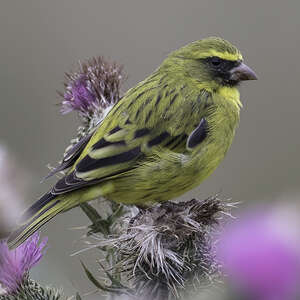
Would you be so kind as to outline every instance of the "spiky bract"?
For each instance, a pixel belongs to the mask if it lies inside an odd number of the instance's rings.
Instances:
[[[0,295],[0,300],[59,300],[63,299],[63,298],[60,292],[54,289],[46,288],[44,288],[34,281],[29,279],[30,278],[26,277],[16,291],[2,295]],[[64,300],[66,299],[65,297]]]
[[[172,296],[177,298],[184,292],[184,288],[196,283],[205,286],[219,276],[219,266],[215,259],[215,251],[211,240],[211,236],[218,222],[222,212],[227,209],[225,204],[217,197],[211,197],[203,201],[194,199],[187,202],[174,203],[166,202],[154,207],[141,210],[133,217],[123,217],[116,221],[123,225],[121,231],[110,238],[104,239],[100,237],[100,242],[96,245],[108,253],[112,252],[116,260],[114,264],[108,266],[109,279],[115,276],[111,286],[104,287],[111,292],[128,293],[128,290],[134,291],[134,296],[140,299],[167,299]],[[119,273],[120,282],[116,284],[118,276]]]

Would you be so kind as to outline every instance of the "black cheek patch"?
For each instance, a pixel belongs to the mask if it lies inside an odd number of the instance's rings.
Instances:
[[[218,65],[214,65],[212,62],[213,57],[209,57],[205,59],[206,64],[210,71],[213,78],[217,78],[217,79],[221,80],[221,84],[225,86],[234,86],[238,84],[238,82],[230,79],[231,75],[230,71],[235,67],[236,67],[242,62],[238,60],[234,61],[222,59],[218,59],[220,63]]]
[[[205,118],[202,118],[199,124],[195,130],[189,135],[187,142],[187,147],[189,148],[193,148],[203,142],[206,137],[207,137],[208,129],[207,120],[206,122]]]

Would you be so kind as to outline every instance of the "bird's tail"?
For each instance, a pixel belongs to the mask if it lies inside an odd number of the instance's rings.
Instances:
[[[24,214],[23,222],[21,220],[20,228],[13,232],[9,237],[7,243],[10,249],[18,247],[22,243],[42,226],[58,214],[68,210],[84,202],[92,200],[107,195],[115,188],[111,182],[107,182],[100,185],[94,185],[86,189],[82,189],[79,191],[64,193],[66,194],[55,195],[50,192],[44,195],[27,210]]]
[[[59,213],[66,210],[71,209],[74,205],[74,201],[68,201],[68,199],[62,199],[62,196],[58,195],[54,195],[50,193],[50,192],[44,195],[25,212],[19,228],[16,231],[12,232],[8,239],[7,243],[10,249],[16,248],[21,244],[29,237],[34,233],[42,226],[49,221]]]

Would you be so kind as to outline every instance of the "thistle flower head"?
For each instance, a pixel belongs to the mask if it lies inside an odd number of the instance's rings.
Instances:
[[[5,289],[8,293],[12,293],[16,292],[23,283],[27,279],[29,270],[39,262],[43,256],[45,249],[47,239],[44,239],[40,244],[39,241],[40,238],[38,233],[35,233],[34,235],[17,248],[13,250],[9,250],[7,245],[5,241],[0,241],[0,283]]]
[[[64,93],[59,93],[62,98],[63,98],[61,112],[64,114],[68,113],[72,111],[77,111],[82,118],[84,122],[90,122],[94,118],[101,120],[106,109],[115,104],[120,99],[120,87],[122,80],[124,77],[121,67],[115,63],[110,63],[103,59],[103,57],[97,57],[86,61],[85,63],[79,63],[79,70],[71,73],[66,73],[65,76],[66,80]]]
[[[120,233],[117,238],[101,241],[99,246],[111,247],[117,260],[113,269],[124,276],[123,283],[117,286],[126,286],[130,282],[130,289],[135,291],[135,295],[140,299],[168,299],[171,295],[178,297],[183,288],[192,283],[199,282],[204,286],[218,275],[218,265],[214,258],[215,254],[211,241],[211,236],[214,227],[219,221],[220,213],[224,211],[225,205],[216,197],[212,197],[203,201],[194,199],[190,201],[177,203],[165,202],[159,205],[142,210],[133,217],[128,219],[127,225]],[[124,224],[124,217],[121,222]]]
[[[64,95],[63,107],[62,108],[62,113],[65,114],[73,110],[79,111],[83,113],[88,113],[96,103],[96,96],[92,88],[91,83],[87,78],[86,74],[78,74],[78,78],[74,79],[68,87],[67,85],[67,90]],[[70,76],[69,74],[65,76]]]
[[[143,211],[132,220],[129,230],[124,236],[120,238],[120,252],[126,262],[125,266],[132,266],[130,271],[136,286],[138,288],[138,292],[160,298],[171,294],[178,296],[179,290],[189,283],[189,280],[196,280],[203,281],[209,278],[216,273],[218,269],[214,259],[214,252],[211,243],[210,235],[213,225],[217,224],[217,214],[222,210],[222,206],[220,202],[217,198],[213,197],[203,201],[193,200],[176,204],[169,202],[164,203],[159,206],[153,207]],[[160,295],[164,292],[164,296]]]

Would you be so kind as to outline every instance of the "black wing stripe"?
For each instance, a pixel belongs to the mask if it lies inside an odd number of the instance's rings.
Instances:
[[[71,173],[59,180],[53,188],[51,192],[51,193],[55,195],[62,194],[68,192],[73,191],[80,188],[84,186],[88,186],[94,183],[94,181],[85,181],[81,179],[76,177],[75,171],[71,172]]]
[[[207,122],[205,119],[206,118],[202,118],[199,124],[196,129],[192,132],[188,138],[187,143],[187,147],[189,148],[193,148],[198,145],[207,137],[207,133],[208,129]]]
[[[147,115],[145,121],[146,125],[147,124],[153,112],[153,110],[150,110]]]
[[[180,136],[176,136],[171,139],[170,138],[169,142],[164,146],[168,148],[169,147],[174,143],[180,138]]]
[[[109,134],[113,134],[117,132],[122,129],[123,128],[121,128],[118,126],[116,126],[116,127],[112,129],[109,133]]]
[[[107,146],[114,145],[118,146],[119,145],[121,146],[126,145],[125,141],[110,142],[105,140],[104,138],[101,138],[98,142],[94,144],[92,148],[93,150],[97,150],[103,148]]]
[[[178,94],[175,94],[172,98],[170,102],[170,106],[173,104],[178,96]]]
[[[156,107],[159,103],[162,97],[161,98],[161,94],[158,94],[155,104]]]
[[[55,195],[54,195],[50,192],[44,195],[30,207],[29,207],[23,215],[22,218],[21,222],[25,222],[29,215],[30,216],[31,216],[38,212],[38,211],[48,203],[55,198]]]
[[[172,146],[171,150],[175,149],[176,148],[181,144],[184,142],[185,143],[187,138],[189,137],[185,134],[184,135],[179,138],[181,139],[177,139],[179,140],[173,145]]]
[[[75,182],[74,173],[75,173],[74,171],[59,180],[55,185],[53,189],[53,191],[54,193],[59,192],[62,190],[68,189],[72,184],[72,182],[74,186],[74,184],[78,184],[80,181]]]
[[[65,181],[66,185],[72,185],[76,184],[83,181],[81,180],[83,179],[81,179],[77,177],[76,176],[75,172],[74,171],[72,172],[63,178],[65,178]]]
[[[86,172],[94,170],[100,168],[118,164],[130,161],[136,158],[141,152],[140,147],[136,147],[130,150],[113,156],[100,159],[94,159],[89,156],[88,155],[81,160],[75,169],[79,172]]]
[[[150,133],[150,130],[147,128],[141,128],[143,129],[136,130],[134,137],[135,138],[139,138],[144,136]]]
[[[85,137],[81,138],[78,143],[77,143],[68,151],[67,152],[64,156],[64,162],[67,161],[75,155],[80,154],[77,152],[81,152],[81,151],[86,145],[90,139],[92,135],[93,134],[90,134]]]
[[[72,166],[74,162],[78,159],[82,151],[89,141],[92,135],[93,134],[90,134],[85,137],[84,137],[67,152],[64,156],[63,161],[46,176],[43,180],[45,180],[55,174]]]
[[[163,133],[149,141],[148,144],[149,147],[151,147],[161,143],[168,137],[169,137],[169,133],[167,132],[163,132]]]

